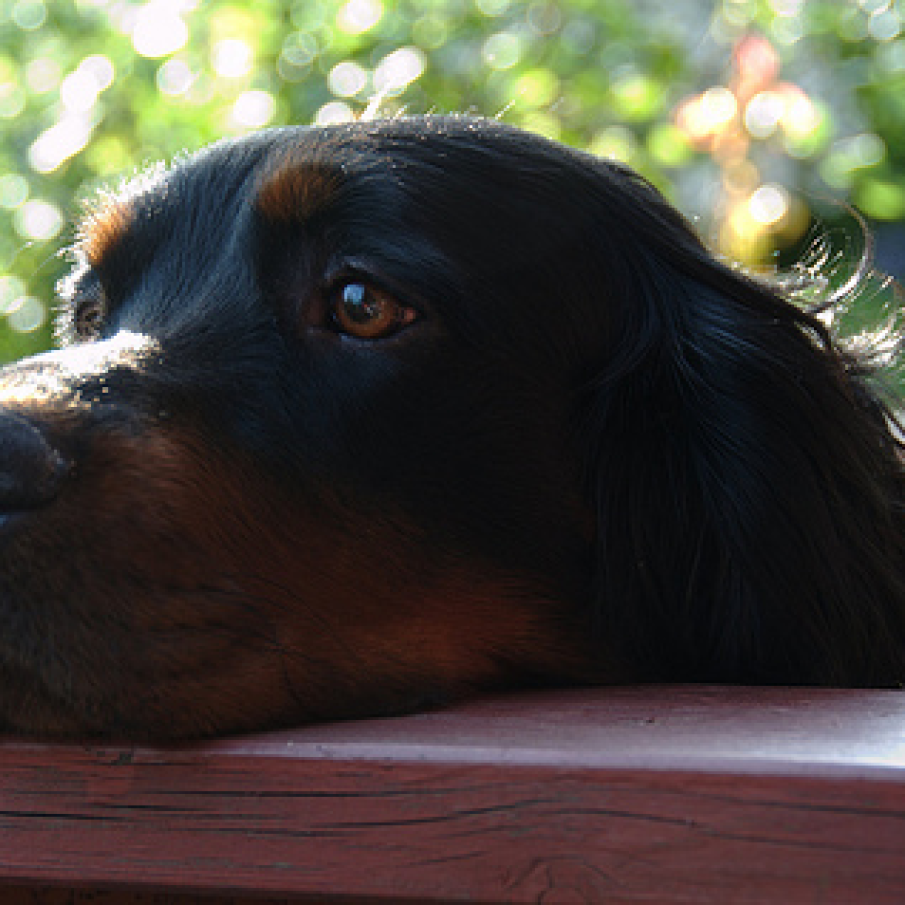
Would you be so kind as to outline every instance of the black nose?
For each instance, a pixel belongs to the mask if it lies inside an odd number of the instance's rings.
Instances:
[[[0,409],[0,514],[17,510],[34,508],[50,502],[56,495],[70,470],[69,464],[47,441],[37,428],[25,418],[15,413]]]

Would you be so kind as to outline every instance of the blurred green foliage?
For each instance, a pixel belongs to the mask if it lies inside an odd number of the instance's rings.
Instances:
[[[874,222],[905,221],[905,26],[897,0],[656,0],[253,0],[0,0],[0,359],[7,360],[49,345],[53,286],[67,266],[59,250],[69,242],[81,199],[145,166],[218,138],[267,125],[332,121],[362,114],[377,95],[385,112],[472,111],[495,117],[628,162],[652,179],[728,253],[755,262],[777,245],[802,240],[814,198],[828,196],[855,204]]]

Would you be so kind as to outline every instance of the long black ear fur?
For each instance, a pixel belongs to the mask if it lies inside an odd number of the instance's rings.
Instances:
[[[905,477],[901,447],[889,411],[874,392],[864,363],[841,348],[820,322],[772,289],[717,263],[655,191],[628,175],[632,208],[621,225],[625,241],[619,262],[610,257],[611,339],[583,400],[588,492],[593,498],[597,523],[596,614],[604,638],[627,655],[639,681],[709,681],[895,686],[905,681]]]

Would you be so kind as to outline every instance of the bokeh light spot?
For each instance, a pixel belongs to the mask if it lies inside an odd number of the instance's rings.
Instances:
[[[668,122],[654,126],[647,135],[647,149],[654,161],[663,166],[670,167],[679,167],[688,163],[692,157],[693,149],[680,130]]]
[[[17,208],[28,199],[29,192],[29,185],[27,180],[18,173],[7,173],[0,177],[0,207],[10,210]]]
[[[14,223],[16,230],[23,238],[39,241],[46,241],[55,237],[63,226],[63,217],[58,207],[50,202],[35,199],[23,203],[15,212]]]
[[[167,61],[159,67],[156,78],[156,83],[159,91],[163,94],[170,97],[176,97],[184,95],[190,90],[197,77],[185,60],[175,58]]]
[[[547,69],[535,69],[521,75],[516,81],[515,95],[518,101],[529,107],[541,107],[549,105],[557,98],[559,91],[559,80],[553,72]]]
[[[815,103],[809,98],[802,96],[789,104],[781,125],[785,134],[784,145],[786,152],[794,158],[802,159],[813,156],[826,147],[830,140],[834,129],[832,117],[827,107],[819,103]]]
[[[868,32],[870,36],[879,41],[884,42],[889,41],[898,36],[902,29],[903,21],[900,13],[894,7],[889,7],[872,15],[868,22]]]
[[[65,116],[55,124],[40,134],[30,147],[28,153],[29,164],[37,173],[48,173],[57,169],[60,165],[83,149],[87,144],[92,134],[94,123],[88,116],[78,113],[73,113]]]
[[[488,17],[497,17],[506,12],[510,5],[510,0],[475,0],[475,4],[478,10],[484,15]]]
[[[368,31],[378,24],[383,14],[383,6],[380,0],[349,0],[339,10],[336,17],[336,25],[342,31],[348,34],[357,35]]]
[[[528,23],[533,32],[540,36],[546,36],[554,34],[562,26],[562,14],[558,6],[552,2],[535,2],[529,7],[527,17]]]
[[[238,38],[227,38],[216,43],[212,52],[212,66],[217,75],[226,78],[242,78],[250,73],[254,65],[254,52],[251,46],[243,40]]]
[[[613,101],[617,111],[623,118],[633,120],[641,120],[651,118],[661,106],[663,93],[658,84],[652,78],[640,73],[633,73],[616,80],[612,85]]]
[[[99,86],[95,78],[89,72],[78,69],[65,77],[60,86],[60,98],[63,105],[66,110],[73,113],[87,113],[97,102],[99,94]]]
[[[324,125],[339,124],[352,121],[355,119],[354,113],[351,107],[343,101],[333,101],[325,104],[319,108],[315,116],[314,121],[315,125]]]
[[[283,43],[282,55],[294,65],[300,66],[310,64],[318,52],[317,42],[312,35],[302,32],[294,32],[287,37]]]
[[[837,23],[837,34],[844,40],[854,43],[863,40],[868,36],[867,25],[867,20],[861,11],[855,8],[848,8],[842,14]]]
[[[751,219],[762,226],[770,226],[777,223],[785,216],[789,209],[790,201],[787,191],[781,186],[773,184],[768,184],[760,187],[749,197],[748,206]]]
[[[603,158],[625,162],[630,162],[636,151],[636,140],[634,134],[626,127],[619,125],[615,125],[602,130],[595,135],[590,146],[591,152]]]
[[[234,103],[230,115],[231,125],[242,129],[263,127],[272,121],[276,108],[275,98],[268,92],[261,90],[250,90],[240,94]]]
[[[328,83],[331,93],[340,97],[352,97],[361,92],[367,84],[368,76],[366,70],[357,63],[350,61],[343,61],[332,68],[328,76]]]
[[[813,134],[819,128],[821,121],[820,112],[808,96],[800,91],[787,96],[784,110],[782,114],[782,127],[787,134],[797,140],[802,140]]]
[[[804,0],[769,0],[769,4],[775,14],[781,17],[793,17],[798,15],[801,11],[804,4]]]
[[[170,55],[180,50],[187,42],[189,35],[188,27],[181,15],[177,5],[167,0],[151,0],[140,8],[135,18],[131,34],[133,47],[139,55],[150,58],[157,58]]]
[[[46,316],[46,309],[41,300],[33,296],[25,295],[14,300],[8,307],[6,313],[7,323],[13,331],[24,334],[33,332],[38,329],[44,324]]]
[[[35,94],[42,94],[56,89],[62,79],[62,71],[59,62],[50,57],[44,56],[29,61],[25,68],[25,81],[29,91]]]
[[[856,199],[858,205],[868,216],[880,220],[895,221],[905,219],[905,186],[888,180],[868,179],[861,188]]]
[[[489,37],[484,43],[482,49],[482,56],[485,63],[494,70],[504,70],[514,67],[519,61],[522,54],[522,41],[519,36],[510,32],[501,32]]]
[[[413,23],[411,32],[413,40],[417,45],[426,50],[435,50],[443,46],[447,42],[449,30],[446,22],[442,17],[431,15],[424,15]]]
[[[12,8],[11,17],[14,23],[21,29],[25,31],[34,31],[42,27],[47,17],[47,8],[41,0],[19,0]]]
[[[112,85],[115,77],[115,68],[113,62],[106,56],[99,54],[86,56],[79,65],[78,70],[89,74],[95,81],[99,91],[104,91]]]
[[[425,58],[423,52],[416,47],[402,47],[392,52],[382,59],[375,69],[374,74],[374,88],[379,94],[388,95],[399,93],[412,82],[419,78],[425,67]]]
[[[750,100],[745,109],[744,120],[746,128],[753,137],[760,139],[766,139],[775,132],[786,111],[786,99],[779,92],[767,90],[757,94]]]
[[[850,170],[874,166],[882,161],[886,154],[885,142],[874,133],[862,133],[841,140],[836,143],[831,153],[838,158],[843,167]]]
[[[738,105],[734,94],[726,88],[717,85],[707,90],[701,98],[701,114],[707,126],[709,131],[713,131],[729,123],[737,113]]]

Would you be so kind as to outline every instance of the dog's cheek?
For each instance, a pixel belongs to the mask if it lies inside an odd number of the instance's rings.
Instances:
[[[374,514],[322,497],[315,505],[236,457],[213,457],[206,438],[156,429],[129,436],[108,435],[90,449],[69,492],[3,556],[2,571],[17,613],[27,613],[13,640],[19,699],[4,706],[17,726],[28,731],[121,733],[154,737],[211,735],[333,717],[395,712],[531,673],[562,671],[560,657],[574,646],[557,640],[552,596],[538,578],[509,576],[427,547],[403,513]]]
[[[25,514],[0,548],[0,719],[21,730],[49,734],[145,731],[161,735],[200,734],[210,726],[207,681],[215,693],[221,671],[242,681],[249,672],[259,671],[273,646],[268,636],[267,615],[241,588],[236,578],[248,567],[222,547],[222,535],[230,530],[228,505],[219,497],[218,475],[209,471],[183,438],[149,429],[124,433],[106,429],[86,439],[73,476],[58,499],[40,511]],[[73,426],[53,418],[44,420],[48,432],[67,433]],[[180,688],[198,685],[195,703],[183,699]]]

